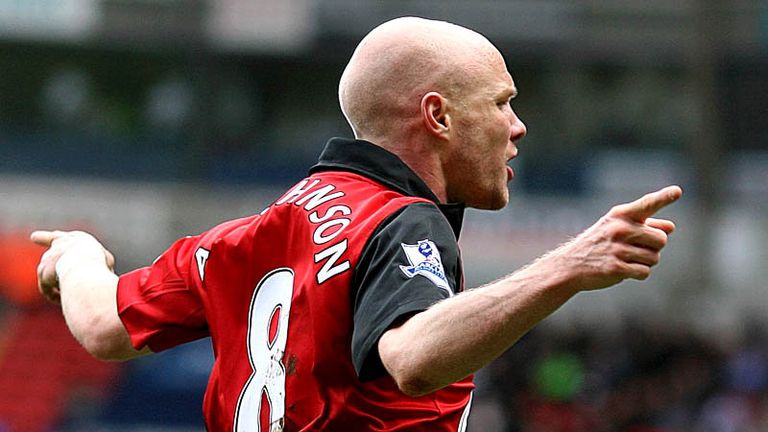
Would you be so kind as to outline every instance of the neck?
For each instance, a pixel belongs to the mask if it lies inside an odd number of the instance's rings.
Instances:
[[[391,140],[383,139],[373,140],[365,139],[376,144],[398,156],[405,164],[419,176],[435,195],[441,203],[447,203],[447,194],[445,177],[442,164],[440,160],[439,153],[434,150],[431,143],[413,139]]]

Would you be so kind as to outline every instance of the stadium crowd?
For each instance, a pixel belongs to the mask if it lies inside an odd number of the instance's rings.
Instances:
[[[500,430],[516,432],[755,432],[768,430],[768,338],[764,328],[756,324],[749,325],[736,337],[713,338],[700,335],[689,329],[667,325],[650,325],[638,321],[613,329],[582,329],[566,332],[543,328],[534,330],[483,373],[481,388],[486,401],[493,400],[496,416],[485,414],[484,418],[475,417],[477,430]],[[506,424],[499,428],[485,422]],[[476,407],[478,414],[485,409]]]

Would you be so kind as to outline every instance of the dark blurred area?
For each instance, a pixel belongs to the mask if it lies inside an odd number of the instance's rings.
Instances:
[[[485,398],[490,404],[478,407],[476,414],[483,413],[486,418],[475,416],[477,430],[539,431],[645,431],[764,431],[768,426],[768,395],[766,391],[768,364],[765,328],[751,328],[739,340],[726,343],[705,339],[689,330],[636,323],[630,320],[619,329],[604,330],[586,329],[570,329],[564,332],[534,330],[503,357],[483,372]]]
[[[546,321],[480,374],[469,430],[529,432],[747,432],[768,430],[768,342],[764,271],[768,249],[768,1],[554,0],[475,1],[443,0],[0,0],[0,247],[6,258],[0,261],[0,431],[200,431],[202,397],[213,356],[206,340],[124,364],[102,363],[89,358],[69,335],[57,306],[44,304],[36,292],[35,266],[42,252],[25,239],[34,228],[88,229],[117,255],[119,273],[147,264],[177,237],[199,232],[220,221],[261,211],[282,189],[304,176],[328,138],[351,135],[338,107],[335,85],[353,48],[366,32],[391,17],[410,15],[449,20],[484,33],[503,52],[520,93],[513,106],[530,131],[521,144],[510,207],[500,212],[469,212],[462,239],[468,286],[475,286],[512,271],[581,230],[612,205],[670,183],[682,184],[687,195],[666,214],[678,222],[678,231],[654,277],[642,284],[629,282],[607,292],[581,295]]]

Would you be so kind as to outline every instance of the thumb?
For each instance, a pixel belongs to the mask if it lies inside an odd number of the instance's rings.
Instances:
[[[48,247],[52,244],[52,242],[63,235],[64,233],[60,231],[54,231],[36,230],[30,234],[30,240],[36,244],[41,246]]]
[[[678,186],[674,185],[666,187],[655,192],[649,193],[638,199],[632,202],[616,206],[612,211],[616,214],[627,217],[638,222],[643,222],[650,217],[663,208],[676,201],[682,196],[682,189]]]

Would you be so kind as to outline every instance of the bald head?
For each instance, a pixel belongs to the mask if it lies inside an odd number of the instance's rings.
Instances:
[[[372,30],[359,44],[342,76],[339,86],[339,96],[341,108],[357,138],[366,139],[379,143],[400,137],[392,135],[408,129],[409,125],[418,123],[420,99],[427,93],[433,91],[449,96],[463,91],[473,75],[473,68],[482,67],[483,63],[479,58],[500,55],[493,45],[483,36],[469,29],[445,22],[412,17],[405,17],[389,21]]]

